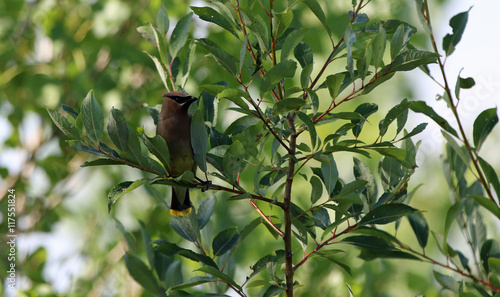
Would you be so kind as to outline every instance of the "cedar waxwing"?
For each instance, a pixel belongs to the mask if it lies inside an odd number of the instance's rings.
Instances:
[[[182,92],[170,92],[163,95],[165,98],[158,118],[157,133],[165,140],[169,150],[171,174],[175,176],[180,176],[186,171],[190,170],[196,172],[196,164],[193,158],[193,152],[191,144],[190,128],[192,116],[188,114],[188,109],[191,103],[198,99]],[[171,206],[170,207],[170,213],[175,216],[188,215],[191,211],[191,203],[188,188],[173,186]]]

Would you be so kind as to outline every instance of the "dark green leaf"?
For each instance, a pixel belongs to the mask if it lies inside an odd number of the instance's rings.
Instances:
[[[376,69],[383,65],[383,58],[385,50],[386,42],[386,33],[382,25],[383,24],[380,24],[379,29],[379,31],[371,41],[369,45],[372,49],[372,59],[371,63],[375,68]],[[369,62],[371,61],[366,61]]]
[[[317,1],[315,0],[303,0],[303,1],[316,16],[320,21],[326,30],[329,36],[332,36],[332,33],[327,21],[326,17],[321,7]]]
[[[497,193],[497,198],[500,194],[500,181],[494,169],[490,164],[480,157],[478,157],[478,160],[481,167],[488,181],[493,187],[496,193]]]
[[[220,280],[217,278],[207,277],[203,276],[205,277],[194,277],[181,284],[172,287],[168,289],[174,291],[175,291],[189,288],[203,284],[213,282],[217,282]]]
[[[227,71],[230,75],[237,75],[237,61],[235,57],[231,55],[226,51],[221,48],[215,43],[207,39],[202,38],[197,40],[198,45],[199,44],[211,53],[218,64]]]
[[[68,144],[74,149],[81,151],[87,152],[93,154],[103,157],[107,158],[108,156],[102,152],[101,152],[94,148],[83,144],[77,141],[73,140],[67,140]]]
[[[454,52],[456,46],[460,41],[468,20],[468,14],[471,8],[467,11],[463,12],[456,15],[451,18],[449,24],[452,28],[454,34],[447,34],[443,39],[443,49],[446,53],[446,57],[450,55]]]
[[[420,245],[423,248],[425,248],[427,244],[429,235],[429,228],[427,222],[422,214],[417,212],[418,213],[413,213],[407,216],[407,217]]]
[[[102,137],[103,133],[104,120],[103,116],[102,111],[96,99],[94,97],[92,89],[82,102],[81,111],[83,122],[86,131],[86,135],[97,145]]]
[[[311,140],[311,144],[314,149],[316,146],[317,139],[317,135],[314,123],[313,122],[310,118],[309,116],[302,112],[296,112],[297,115],[300,119],[307,127],[310,135]]]
[[[149,137],[145,135],[144,134],[143,141],[148,149],[152,154],[158,158],[158,159],[169,172],[170,170],[170,156],[169,152],[168,147],[165,141],[160,135],[156,135],[152,138]]]
[[[155,267],[154,251],[153,250],[151,238],[145,227],[144,223],[141,221],[138,222],[140,223],[141,235],[142,239],[149,265],[151,268]]]
[[[272,285],[267,288],[263,295],[263,297],[270,297],[278,295],[284,292],[285,290],[284,288],[274,285]]]
[[[321,167],[321,171],[324,184],[329,195],[331,195],[334,189],[338,179],[339,174],[338,172],[336,163],[332,155],[328,156],[329,161],[327,162],[322,162]]]
[[[128,127],[125,118],[120,110],[112,108],[109,119],[107,127],[108,134],[112,141],[119,150],[123,152],[126,151],[128,139]]]
[[[262,95],[271,90],[284,78],[292,78],[294,75],[297,67],[297,63],[292,60],[285,60],[276,65],[267,72],[262,79],[260,90],[260,94]]]
[[[459,100],[460,96],[460,90],[463,89],[468,89],[472,88],[475,84],[475,82],[473,78],[472,77],[462,78],[460,75],[463,69],[461,69],[458,75],[457,80],[455,87],[455,95],[457,100]],[[447,93],[444,94],[447,96]],[[450,99],[448,99],[447,104],[449,100]]]
[[[127,254],[124,256],[127,269],[132,277],[145,289],[155,294],[160,294],[160,286],[157,281],[152,272],[140,259],[133,255]]]
[[[108,165],[122,165],[124,164],[123,161],[116,160],[104,158],[99,158],[99,159],[88,161],[81,165],[81,167],[99,166]]]
[[[170,225],[174,231],[180,235],[182,237],[192,242],[196,242],[197,236],[193,227],[190,223],[189,220],[184,217],[179,217],[171,216],[170,223]]]
[[[204,272],[222,280],[223,281],[237,288],[241,291],[243,290],[233,279],[216,268],[209,266],[205,266],[195,270],[198,271]]]
[[[355,112],[359,113],[363,118],[363,120],[351,120],[351,123],[357,125],[351,129],[355,137],[358,137],[360,133],[367,118],[378,110],[378,106],[376,104],[372,103],[361,103],[355,110]]]
[[[212,243],[212,248],[215,256],[219,256],[225,253],[233,247],[237,242],[240,235],[236,227],[228,229],[227,229],[219,233],[214,239]]]
[[[494,215],[498,218],[500,219],[500,209],[494,201],[490,199],[483,196],[475,195],[473,195],[474,200],[487,209]]]
[[[168,84],[167,81],[168,81],[167,76],[165,69],[159,60],[155,57],[146,52],[146,53],[153,61],[160,76],[161,80],[163,83],[166,89],[168,90],[170,89]]]
[[[239,141],[237,140],[231,144],[227,149],[224,155],[223,163],[222,164],[225,175],[229,178],[232,184],[237,180],[238,175],[243,165],[244,157],[247,156],[244,145]]]
[[[208,7],[197,7],[191,6],[191,8],[195,14],[197,14],[202,20],[213,23],[225,29],[238,38],[238,36],[235,31],[233,25],[217,11],[212,8]]]
[[[382,71],[387,69],[392,72],[401,71],[408,71],[412,70],[417,67],[428,64],[432,63],[436,63],[439,56],[439,54],[433,52],[417,50],[406,50],[398,55],[392,62],[391,64],[385,67]]]
[[[67,136],[71,138],[76,140],[80,139],[80,131],[68,121],[68,119],[57,112],[49,109],[46,107],[47,111],[49,114],[52,120],[61,131]]]
[[[380,122],[379,129],[380,133],[379,134],[380,136],[384,136],[387,131],[387,130],[391,123],[395,120],[402,114],[408,111],[409,105],[407,99],[404,99],[401,103],[395,106],[389,110],[384,119]]]
[[[177,23],[172,33],[170,43],[170,52],[173,57],[176,57],[181,48],[185,45],[187,40],[193,13],[189,13],[182,17]]]
[[[321,181],[317,176],[313,175],[310,179],[310,183],[312,188],[311,197],[311,203],[313,204],[317,202],[321,197],[322,196],[323,188],[321,182]]]
[[[354,177],[358,180],[366,181],[368,183],[365,185],[366,189],[361,192],[361,195],[364,196],[368,204],[372,205],[375,201],[377,193],[377,184],[367,164],[356,158],[353,158],[354,164],[353,171]]]
[[[345,77],[344,73],[338,73],[334,75],[329,75],[326,79],[326,83],[330,93],[331,98],[336,98],[340,92],[341,88],[342,83],[343,84]]]
[[[229,135],[233,135],[237,133],[242,131],[244,129],[254,125],[260,122],[260,119],[256,117],[252,116],[243,116],[232,122],[226,130],[225,133]]]
[[[457,132],[453,129],[445,119],[440,116],[429,106],[423,101],[413,101],[411,102],[410,103],[410,109],[415,112],[424,114],[433,120],[443,129],[451,134],[456,137],[458,137],[458,136]]]
[[[193,158],[198,166],[203,172],[207,172],[206,158],[208,139],[208,135],[207,131],[201,110],[200,110],[195,113],[192,119],[190,128],[191,136],[191,147],[192,145],[194,155]]]
[[[155,249],[167,256],[173,256],[177,254],[185,258],[189,259],[193,261],[200,262],[208,266],[212,267],[217,268],[217,266],[213,260],[209,257],[205,255],[196,253],[191,250],[180,247],[176,244],[165,241],[158,241]]]
[[[490,271],[489,263],[488,262],[489,258],[495,258],[500,259],[500,246],[497,241],[496,241],[492,239],[487,239],[484,243],[481,248],[480,253],[481,263],[488,274]]]
[[[273,112],[272,110],[273,115],[277,115],[281,114],[298,109],[307,103],[306,102],[306,101],[300,98],[288,98],[277,102],[273,107]]]
[[[63,104],[61,104],[62,109],[66,112],[71,116],[72,116],[72,118],[76,120],[79,115],[79,113],[71,107],[67,105]]]
[[[377,207],[366,214],[359,222],[359,226],[370,224],[385,224],[396,221],[401,218],[417,211],[417,210],[405,204],[400,204],[395,203],[391,204],[384,204]]]
[[[484,111],[480,113],[474,122],[473,133],[473,138],[475,147],[478,152],[482,145],[492,130],[499,120],[497,114],[497,108],[492,108]]]
[[[422,123],[418,125],[411,131],[411,132],[405,135],[397,141],[400,141],[414,136],[422,132],[426,128],[427,124],[428,123]]]
[[[374,251],[386,251],[397,250],[393,246],[388,244],[385,240],[379,237],[366,235],[357,235],[351,236],[346,238],[341,241],[364,249],[368,249]]]
[[[303,68],[308,65],[313,64],[313,54],[311,49],[308,44],[303,43],[299,43],[295,48],[294,51],[294,55],[297,60],[300,64],[302,68]]]

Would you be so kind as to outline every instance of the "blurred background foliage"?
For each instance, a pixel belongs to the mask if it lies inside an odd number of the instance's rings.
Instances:
[[[163,87],[153,63],[144,51],[156,54],[156,49],[141,37],[136,28],[155,21],[161,0],[60,1],[56,0],[24,1],[6,0],[0,2],[0,182],[1,235],[6,229],[6,190],[15,189],[18,239],[17,252],[19,296],[148,296],[129,276],[122,259],[126,245],[114,219],[118,220],[140,241],[139,219],[144,222],[153,239],[164,238],[180,241],[170,228],[168,211],[146,187],[123,197],[111,213],[107,214],[107,193],[112,186],[122,181],[140,178],[142,173],[126,167],[89,167],[80,169],[80,165],[89,158],[88,154],[71,149],[46,112],[45,107],[58,110],[62,103],[78,109],[87,92],[92,88],[105,113],[114,106],[122,111],[131,127],[144,126],[147,135],[154,135],[155,127],[145,107],[160,104]],[[298,271],[297,277],[305,286],[297,290],[297,296],[348,296],[345,283],[349,283],[356,296],[440,296],[440,290],[432,279],[432,265],[417,262],[376,260],[365,262],[357,258],[359,251],[354,249],[344,255],[352,267],[352,277],[326,261],[313,260]],[[441,233],[444,214],[450,204],[448,191],[438,162],[427,162],[417,175],[424,177],[433,171],[433,180],[423,179],[425,183],[412,200],[416,208],[425,210],[431,229]],[[217,196],[215,211],[208,228],[219,231],[230,225],[242,227],[258,216],[246,201],[225,202],[225,193],[193,193],[195,204],[208,195]],[[235,255],[243,276],[249,273],[249,267],[267,251],[282,248],[262,224],[249,238]],[[203,49],[198,48],[186,88],[195,97],[202,91],[197,86],[225,80],[233,83]],[[415,25],[421,32],[413,1],[373,0],[364,11],[372,20],[397,18]],[[414,98],[417,86],[412,85],[409,76],[398,75],[392,82],[371,93],[369,97],[384,97],[376,102],[382,111],[372,120],[376,124],[394,103],[404,97]],[[311,46],[316,58],[328,54],[329,40],[323,34],[320,23],[302,3],[294,7],[294,22],[311,28],[304,41]],[[195,18],[192,33],[195,38],[208,36],[226,50],[238,57],[239,45],[229,33]],[[347,24],[351,0],[322,2],[333,32],[338,38]],[[204,6],[204,1],[164,0],[172,24],[189,11],[189,6]],[[339,154],[337,161],[341,176],[352,176],[352,156]],[[398,234],[404,241],[416,246],[416,240],[408,228],[408,222],[404,220]],[[412,40],[419,48],[428,48],[427,37],[420,32]],[[7,267],[5,239],[0,244],[0,267]],[[432,14],[440,15],[446,1],[435,1]],[[220,111],[219,124],[225,125],[224,118],[234,115]],[[13,296],[1,282],[0,295]],[[378,160],[368,160],[375,172]],[[167,187],[156,187],[162,193],[167,193]],[[3,280],[6,276],[3,268],[0,273]],[[241,178],[250,180],[254,178],[249,175]],[[303,187],[305,194],[311,189]]]

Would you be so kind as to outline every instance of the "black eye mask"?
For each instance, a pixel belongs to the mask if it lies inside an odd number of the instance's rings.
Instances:
[[[175,101],[179,104],[181,105],[188,104],[188,105],[193,102],[197,100],[197,98],[192,96],[170,96],[168,97]]]

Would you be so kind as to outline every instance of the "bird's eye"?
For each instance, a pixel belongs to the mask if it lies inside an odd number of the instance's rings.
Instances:
[[[187,102],[193,101],[197,99],[196,98],[191,96],[170,96],[170,98],[177,102],[177,103],[182,105],[183,104]]]

